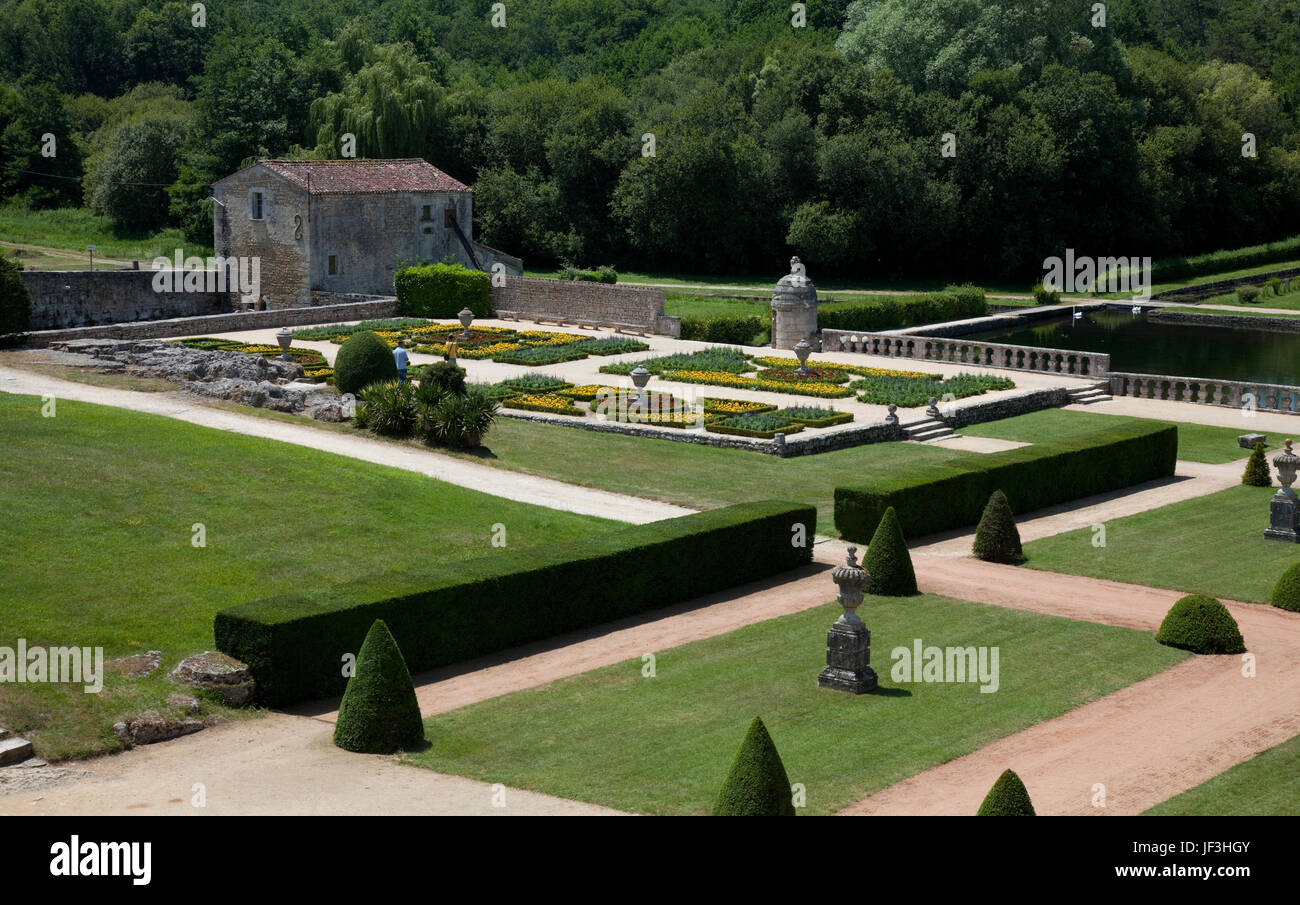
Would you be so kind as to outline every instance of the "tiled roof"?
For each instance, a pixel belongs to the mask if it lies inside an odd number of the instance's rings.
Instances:
[[[313,194],[362,194],[408,192],[471,192],[470,188],[422,159],[301,160],[266,159],[258,162],[269,170]]]

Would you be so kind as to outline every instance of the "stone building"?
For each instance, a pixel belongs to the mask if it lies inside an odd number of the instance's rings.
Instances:
[[[491,272],[493,264],[502,263],[507,274],[522,274],[521,260],[472,241],[473,193],[469,187],[421,159],[290,160],[264,159],[214,183],[214,251],[221,257],[260,257],[260,297],[242,301],[257,308],[291,308],[337,301],[340,294],[392,294],[394,272],[402,266],[453,258],[464,266]]]
[[[771,304],[772,317],[771,342],[773,348],[791,350],[801,340],[807,340],[814,349],[819,349],[817,316],[818,300],[816,289],[807,275],[805,267],[797,256],[791,258],[790,273],[780,278],[775,287]]]

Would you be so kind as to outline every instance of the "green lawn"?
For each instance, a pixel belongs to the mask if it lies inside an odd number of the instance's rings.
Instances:
[[[1240,486],[1105,523],[1105,547],[1093,547],[1094,530],[1085,528],[1025,544],[1029,567],[1252,602],[1267,603],[1274,583],[1285,569],[1300,560],[1300,546],[1263,538],[1269,522],[1269,498],[1276,489]]]
[[[1166,307],[1160,310],[1175,312],[1220,316],[1225,318],[1250,316],[1271,318],[1290,319],[1300,317],[1300,313],[1296,314],[1275,312],[1257,311],[1250,310],[1253,306],[1239,306],[1241,310],[1228,311],[1221,309],[1215,309],[1196,306],[1180,306],[1176,307]]]
[[[77,756],[115,749],[112,722],[164,702],[170,689],[164,675],[184,656],[213,647],[212,616],[223,607],[280,591],[326,586],[357,577],[380,587],[407,568],[496,552],[581,538],[606,529],[610,522],[509,501],[402,471],[290,445],[204,428],[167,418],[59,400],[54,418],[43,418],[38,398],[0,394],[0,508],[5,513],[6,541],[0,548],[0,644],[103,646],[107,658],[160,649],[164,667],[146,680],[131,682],[113,674],[99,696],[74,692],[66,686],[0,684],[0,724],[32,738],[43,757]],[[505,524],[509,548],[492,547],[493,524]],[[192,546],[196,523],[206,530],[206,547]]]
[[[1157,673],[1189,655],[1157,644],[1147,633],[931,596],[895,599],[868,596],[860,612],[872,630],[873,664],[881,679],[882,691],[859,697],[817,688],[816,677],[825,663],[825,632],[841,610],[831,604],[655,654],[655,678],[643,678],[640,658],[426,719],[430,748],[404,759],[418,766],[643,813],[700,814],[708,812],[747,726],[757,713],[765,720],[792,781],[806,786],[807,814],[829,814],[885,787]],[[893,647],[911,647],[916,638],[935,646],[983,646],[999,648],[999,687],[995,693],[981,693],[977,684],[902,683],[890,678]]]
[[[0,241],[20,243],[71,250],[88,262],[86,246],[96,245],[96,258],[110,258],[127,261],[140,260],[142,265],[158,256],[173,257],[177,248],[183,249],[183,255],[210,256],[212,248],[187,242],[180,228],[170,228],[146,234],[122,235],[117,233],[109,219],[84,208],[64,208],[33,211],[14,206],[1,206],[0,211]],[[29,266],[41,266],[37,259],[28,262]]]
[[[1115,418],[1156,424],[1177,426],[1179,435],[1179,459],[1212,464],[1219,464],[1244,459],[1250,453],[1237,445],[1236,439],[1244,429],[1134,418],[1090,412],[1048,409],[1030,414],[962,428],[961,433],[976,436],[1028,442],[1042,442],[1048,439],[1069,439],[1082,434],[1108,429],[1116,424]]]
[[[1253,302],[1244,302],[1240,300],[1235,292],[1212,297],[1202,300],[1201,304],[1207,304],[1230,305],[1244,309],[1243,313],[1252,308],[1271,308],[1300,309],[1300,291],[1289,292],[1281,295],[1260,296]]]
[[[1257,755],[1198,786],[1144,812],[1148,816],[1300,816],[1300,735]]]

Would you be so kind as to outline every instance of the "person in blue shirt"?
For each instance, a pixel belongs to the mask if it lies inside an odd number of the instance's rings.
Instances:
[[[405,338],[399,338],[397,346],[394,351],[395,363],[402,383],[406,383],[409,363],[409,354],[405,347]]]

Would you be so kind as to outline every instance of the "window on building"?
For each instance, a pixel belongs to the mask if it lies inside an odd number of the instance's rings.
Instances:
[[[329,254],[327,258],[327,272],[329,276],[338,275],[339,271],[339,263],[337,254]]]
[[[432,221],[431,205],[422,205],[422,212],[421,221]]]
[[[264,191],[260,190],[252,190],[249,196],[250,214],[250,218],[254,220],[260,220],[264,219]]]
[[[447,207],[444,211],[444,226],[447,228],[451,228],[456,221],[456,212],[454,207]]]

